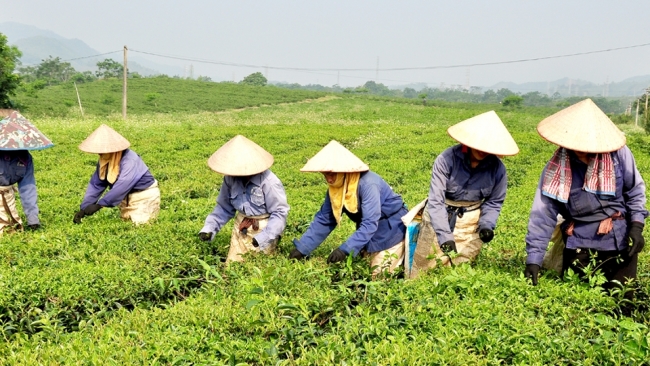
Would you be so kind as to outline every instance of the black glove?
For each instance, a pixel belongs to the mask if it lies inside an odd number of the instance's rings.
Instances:
[[[537,286],[538,282],[538,275],[540,268],[540,266],[536,264],[527,264],[525,269],[524,274],[526,278],[530,278],[532,280],[532,284],[533,286]]]
[[[40,224],[31,224],[33,225],[28,225],[27,228],[28,229],[32,231],[34,231],[38,230],[41,226]]]
[[[340,249],[336,248],[338,249],[333,250],[329,256],[327,260],[327,263],[336,263],[345,260],[347,256],[347,254]]]
[[[297,248],[294,248],[291,252],[288,258],[290,259],[294,259],[299,260],[305,257]]]
[[[209,241],[211,239],[212,235],[211,233],[205,232],[200,232],[198,235],[199,239],[203,241]]]
[[[450,252],[450,251],[457,252],[456,245],[454,241],[452,240],[450,240],[445,242],[440,245],[440,249],[446,254]]]
[[[491,241],[493,239],[494,235],[494,231],[488,228],[481,228],[479,231],[479,237],[483,243],[487,243]]]
[[[628,250],[628,256],[630,257],[636,254],[641,252],[645,245],[645,241],[642,232],[643,232],[644,224],[639,222],[635,221],[631,223],[631,227],[629,233],[629,237],[631,240],[631,244]]]
[[[81,220],[85,215],[83,210],[79,210],[74,216],[73,222],[76,224],[80,224],[81,222]]]
[[[85,216],[91,216],[102,208],[103,207],[97,204],[92,204],[90,205],[89,205],[85,208],[83,210]]]
[[[254,239],[253,237],[252,242],[253,247],[258,248],[259,246],[259,244],[255,238]]]

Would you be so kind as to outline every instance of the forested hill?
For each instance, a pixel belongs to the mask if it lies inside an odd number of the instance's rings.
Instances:
[[[254,86],[231,83],[218,83],[164,77],[134,78],[128,80],[128,114],[158,113],[209,112],[279,103],[294,102],[322,97],[329,93],[301,90],[292,90],[268,86]],[[59,85],[47,86],[36,84],[27,84],[18,92],[14,99],[15,106],[28,116],[75,116],[80,114],[75,86],[71,81]],[[80,99],[85,114],[104,116],[122,113],[122,79],[99,79],[93,82],[77,84]]]

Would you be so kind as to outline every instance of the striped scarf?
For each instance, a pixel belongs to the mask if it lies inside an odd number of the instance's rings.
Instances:
[[[568,202],[571,187],[572,177],[568,150],[564,148],[560,147],[555,152],[548,164],[545,171],[542,187],[542,194],[546,196],[557,200],[564,203]],[[594,194],[614,196],[616,191],[616,180],[611,153],[599,153],[590,158],[584,181],[583,190]]]

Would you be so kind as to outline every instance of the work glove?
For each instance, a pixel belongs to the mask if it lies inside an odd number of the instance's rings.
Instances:
[[[532,280],[532,284],[533,286],[537,286],[538,282],[538,275],[540,268],[540,266],[536,264],[527,264],[525,269],[524,274],[526,278],[530,278]]]
[[[253,237],[252,242],[253,247],[258,248],[259,246],[259,244],[255,238],[254,239]]]
[[[32,231],[36,231],[36,230],[40,229],[41,225],[39,224],[30,224],[32,225],[28,225],[27,228],[28,229]]]
[[[484,243],[488,243],[489,242],[493,239],[494,235],[494,231],[488,228],[481,228],[479,231],[479,236],[480,240]]]
[[[629,237],[631,241],[630,245],[628,249],[628,256],[631,257],[635,254],[640,253],[644,247],[645,243],[644,238],[642,234],[644,226],[644,224],[639,222],[633,221],[629,232]]]
[[[347,256],[347,254],[340,249],[338,248],[334,250],[333,250],[329,256],[327,260],[327,263],[336,263],[345,260]]]
[[[81,222],[81,220],[85,215],[83,210],[79,210],[74,216],[73,222],[76,224],[80,224]]]
[[[305,257],[297,248],[294,248],[291,252],[288,258],[290,259],[294,259],[299,260]]]
[[[440,245],[440,249],[446,254],[448,254],[450,251],[457,252],[457,250],[455,242],[452,240],[450,240],[445,242]]]
[[[103,207],[97,204],[92,204],[90,205],[89,205],[85,208],[83,210],[85,216],[91,216],[102,208]]]
[[[211,239],[212,235],[211,233],[205,232],[200,232],[198,235],[199,239],[203,241],[209,241]]]

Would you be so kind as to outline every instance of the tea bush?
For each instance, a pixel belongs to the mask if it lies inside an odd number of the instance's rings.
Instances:
[[[535,133],[536,124],[553,111],[527,108],[497,112],[512,133],[522,153],[503,159],[509,174],[508,194],[493,239],[473,265],[436,269],[416,280],[407,282],[398,275],[373,280],[366,262],[359,258],[329,267],[324,261],[331,250],[344,241],[355,229],[348,219],[304,262],[287,261],[292,239],[301,235],[322,203],[327,188],[320,174],[298,172],[305,162],[333,138],[343,143],[380,175],[412,206],[426,197],[434,157],[455,142],[445,133],[448,126],[487,110],[489,106],[455,105],[417,105],[379,98],[347,97],[218,113],[196,113],[184,115],[141,114],[123,121],[116,116],[85,118],[32,117],[33,122],[57,144],[54,148],[33,153],[43,228],[40,232],[5,234],[0,241],[0,364],[488,364],[644,364],[650,357],[647,304],[649,265],[646,251],[640,257],[637,303],[630,305],[572,277],[562,282],[552,273],[545,273],[534,288],[523,278],[525,232],[532,199],[543,166],[556,148]],[[196,238],[208,213],[213,209],[222,178],[207,167],[206,160],[214,151],[236,134],[244,134],[276,157],[272,170],[283,181],[291,208],[286,229],[276,255],[251,257],[243,264],[224,265],[232,224],[227,225],[210,244]],[[117,209],[105,209],[76,226],[72,221],[98,157],[80,152],[76,146],[101,123],[107,123],[126,137],[160,182],[162,202],[160,217],[153,224],[137,227],[120,220]],[[628,141],[644,178],[650,180],[649,138],[640,130],[626,129]]]

